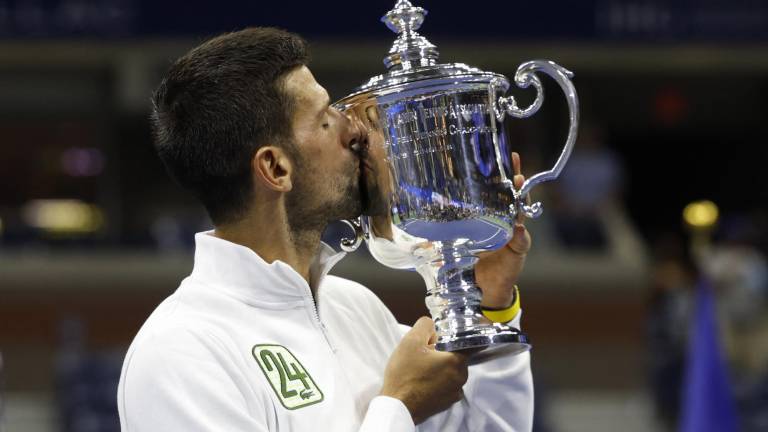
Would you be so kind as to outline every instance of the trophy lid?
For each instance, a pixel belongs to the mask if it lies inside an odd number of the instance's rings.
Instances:
[[[394,8],[380,19],[385,23],[389,29],[398,34],[397,38],[390,49],[388,54],[384,59],[384,63],[389,70],[410,70],[414,65],[425,66],[435,65],[439,55],[438,48],[417,32],[421,26],[428,12],[420,7],[415,7],[407,0],[399,0]]]
[[[456,83],[469,81],[474,82],[488,82],[494,78],[501,78],[505,91],[509,81],[502,75],[488,72],[460,63],[439,64],[437,61],[439,54],[437,47],[417,32],[428,12],[420,7],[414,7],[409,0],[398,0],[393,9],[386,13],[381,19],[389,29],[399,34],[383,61],[388,70],[385,74],[375,76],[354,90],[346,99],[366,93],[375,93],[379,95],[393,91],[398,91],[404,87],[417,88],[429,84],[422,81],[428,81],[448,79]]]

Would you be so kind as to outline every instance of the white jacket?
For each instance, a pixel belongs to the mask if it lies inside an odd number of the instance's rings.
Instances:
[[[344,256],[323,245],[312,268],[312,284],[317,287],[317,309],[308,283],[288,265],[279,261],[269,264],[248,248],[215,237],[205,232],[196,235],[194,271],[149,317],[131,345],[125,359],[117,393],[122,432],[225,431],[229,432],[296,431],[403,431],[528,431],[532,428],[533,390],[528,353],[497,359],[470,367],[463,400],[415,427],[407,409],[399,400],[377,395],[382,384],[384,370],[389,357],[408,327],[399,325],[391,313],[371,291],[354,282],[326,274]],[[512,324],[519,325],[519,315]]]

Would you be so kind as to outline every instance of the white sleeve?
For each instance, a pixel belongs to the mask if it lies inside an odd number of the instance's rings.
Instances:
[[[533,416],[533,384],[530,363],[530,353],[524,353],[500,357],[469,367],[469,376],[464,388],[464,398],[446,410],[432,416],[416,427],[419,432],[457,432],[462,431],[505,432],[527,432],[532,430]],[[508,324],[519,329],[522,311]]]
[[[416,428],[413,421],[410,413],[405,405],[398,399],[386,396],[377,396],[371,402],[369,406],[359,432],[415,432]]]
[[[211,346],[211,341],[182,329],[177,329],[150,336],[132,348],[126,359],[118,393],[118,402],[122,432],[148,432],[152,431],[177,432],[207,432],[220,431],[265,432],[269,430],[266,417],[251,414],[265,411],[258,398],[244,396],[250,390],[243,385],[249,382],[234,369],[222,365],[222,351]]]

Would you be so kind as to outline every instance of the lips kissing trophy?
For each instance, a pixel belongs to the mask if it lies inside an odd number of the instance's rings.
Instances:
[[[515,327],[489,321],[483,314],[480,306],[482,294],[475,282],[474,269],[478,253],[501,248],[511,239],[516,218],[520,215],[533,219],[542,213],[541,203],[528,204],[527,197],[534,185],[557,178],[569,158],[577,135],[578,117],[578,98],[570,80],[572,73],[551,61],[537,60],[522,63],[514,77],[515,84],[523,89],[533,85],[538,94],[530,107],[519,108],[513,96],[504,97],[510,82],[505,76],[458,63],[438,64],[438,49],[417,32],[428,12],[406,0],[400,0],[381,20],[398,35],[384,62],[389,71],[371,79],[334,105],[368,129],[368,150],[364,160],[361,178],[364,211],[359,220],[345,221],[356,230],[356,237],[342,240],[342,248],[348,251],[356,249],[364,238],[373,257],[390,268],[416,270],[425,280],[428,291],[426,303],[436,326],[437,336],[436,349],[444,351],[487,348],[482,355],[527,351],[530,347],[528,337]],[[566,94],[571,121],[566,144],[553,168],[528,178],[518,191],[509,176],[512,169],[510,142],[501,124],[506,116],[525,118],[535,114],[543,103],[543,88],[537,72],[542,72],[555,80]]]

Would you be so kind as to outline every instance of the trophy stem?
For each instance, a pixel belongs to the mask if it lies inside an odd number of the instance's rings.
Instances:
[[[492,322],[483,315],[481,307],[482,293],[475,283],[474,266],[478,258],[462,245],[446,245],[440,242],[434,242],[435,250],[434,259],[419,266],[417,270],[425,280],[427,287],[426,304],[435,323],[437,335],[436,349],[443,351],[453,351],[476,348],[503,347],[502,353],[527,351],[530,347],[526,335],[508,325]]]

